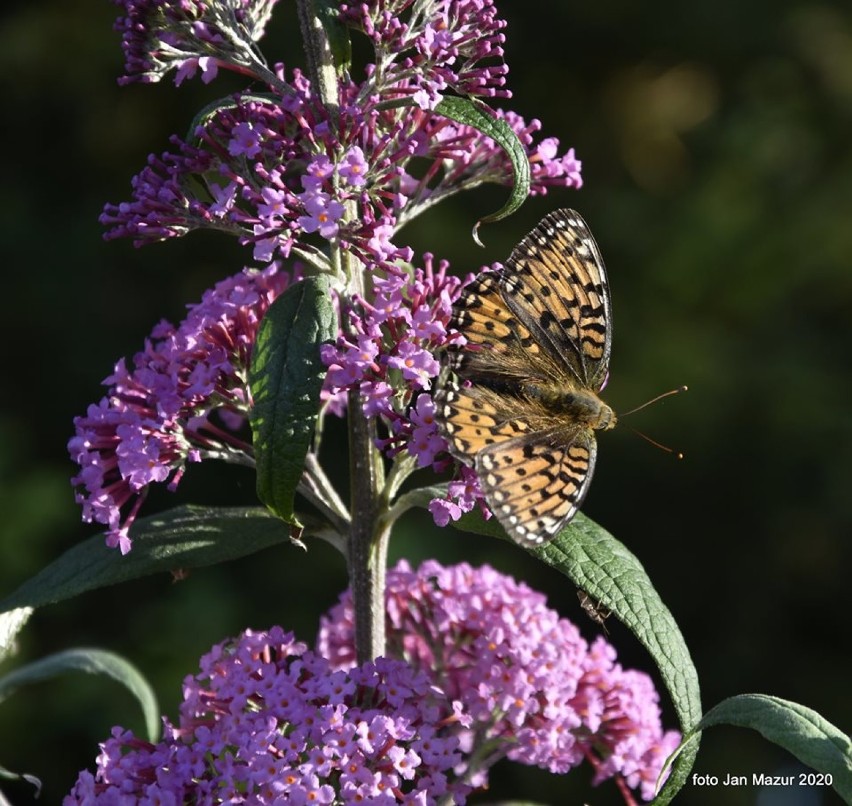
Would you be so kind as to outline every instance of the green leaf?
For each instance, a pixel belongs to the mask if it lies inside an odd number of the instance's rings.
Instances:
[[[534,555],[562,573],[630,628],[655,661],[674,705],[682,731],[685,735],[701,719],[701,705],[697,674],[682,635],[670,612],[664,605],[639,561],[628,549],[600,526],[578,513],[569,525],[547,546],[529,550]],[[698,746],[694,741],[676,759],[669,779],[653,803],[657,806],[670,802],[684,784],[693,765]],[[483,534],[505,537],[505,533],[495,518],[485,521],[477,511],[462,517],[457,524],[459,528]]]
[[[348,28],[340,22],[340,14],[339,3],[334,0],[314,0],[314,12],[324,29],[331,49],[334,66],[336,71],[339,76],[345,75],[351,66],[352,56],[352,48]]]
[[[169,573],[223,562],[247,555],[279,543],[290,542],[289,529],[262,507],[216,508],[184,505],[161,514],[138,519],[130,530],[134,549],[125,556],[105,546],[103,536],[95,536],[74,546],[43,569],[0,603],[0,613],[19,607],[36,607],[64,600],[88,591],[157,573]]]
[[[320,358],[320,344],[335,338],[337,327],[335,310],[330,297],[330,280],[324,275],[302,280],[287,289],[269,308],[259,328],[249,376],[253,405],[250,417],[257,467],[257,489],[260,499],[276,514],[290,524],[299,525],[293,506],[297,486],[301,478],[307,453],[310,447],[320,406],[320,394],[326,369]]]
[[[160,727],[159,707],[153,689],[135,666],[122,657],[114,653],[94,648],[78,648],[60,652],[21,667],[0,678],[0,701],[5,700],[21,686],[43,681],[71,671],[82,671],[111,677],[126,687],[140,703],[145,721],[148,738],[153,743],[159,739]]]
[[[473,236],[478,244],[482,245],[478,237],[478,228],[483,223],[493,223],[506,217],[518,209],[528,196],[531,182],[529,161],[524,146],[506,121],[496,117],[493,111],[484,103],[478,100],[453,96],[444,96],[438,104],[435,111],[441,115],[455,121],[472,127],[494,140],[508,155],[513,169],[514,179],[511,194],[504,206],[496,212],[480,219],[474,227]]]
[[[754,729],[767,739],[787,750],[807,766],[818,772],[831,775],[834,788],[847,803],[852,803],[852,740],[839,729],[816,712],[800,704],[763,694],[743,694],[726,699],[708,711],[697,725],[693,733],[686,737],[681,747],[688,746],[701,731],[709,727],[726,724]]]

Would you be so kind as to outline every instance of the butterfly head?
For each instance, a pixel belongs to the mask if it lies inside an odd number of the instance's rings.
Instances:
[[[609,430],[615,427],[617,423],[617,416],[611,407],[606,404],[601,402],[601,406],[599,410],[599,415],[597,419],[593,424],[593,428],[600,430]]]

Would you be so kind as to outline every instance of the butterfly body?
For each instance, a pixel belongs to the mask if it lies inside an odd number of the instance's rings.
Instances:
[[[513,251],[501,272],[482,273],[456,302],[450,324],[466,338],[466,345],[449,350],[436,398],[439,427],[456,459],[475,468],[488,505],[510,535],[522,545],[541,545],[549,540],[574,516],[587,489],[596,457],[595,431],[614,428],[617,416],[597,395],[607,378],[611,338],[609,294],[602,259],[585,222],[572,210],[559,210],[546,217]]]
[[[615,426],[617,419],[611,407],[602,401],[594,392],[580,388],[567,388],[553,384],[528,384],[523,387],[523,394],[530,400],[537,400],[554,415],[565,417],[578,425],[583,424],[595,430],[608,430]]]

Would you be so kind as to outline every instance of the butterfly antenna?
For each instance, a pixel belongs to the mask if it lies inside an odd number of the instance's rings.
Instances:
[[[667,453],[672,454],[676,459],[680,460],[684,458],[683,452],[677,451],[670,447],[658,442],[650,437],[646,434],[634,428],[630,427],[629,429],[655,447],[662,450]]]
[[[622,417],[635,413],[665,398],[687,391],[688,387],[684,385],[675,389],[667,391],[636,407],[620,415]],[[684,454],[656,441],[643,432],[631,427],[630,429],[639,436],[655,447],[662,450],[667,453],[674,455],[675,459],[684,459]]]
[[[689,388],[685,385],[665,392],[626,412],[623,412],[618,416],[623,417],[635,413],[665,398],[681,393],[686,392]]]

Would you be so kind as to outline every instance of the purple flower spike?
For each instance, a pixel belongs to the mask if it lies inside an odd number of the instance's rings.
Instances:
[[[508,69],[503,61],[503,49],[505,21],[497,17],[497,12],[491,0],[447,0],[421,7],[418,13],[412,13],[413,0],[371,0],[362,4],[341,4],[341,20],[359,30],[364,31],[373,43],[381,73],[375,77],[378,93],[392,97],[411,97],[422,109],[434,109],[441,93],[448,90],[458,94],[485,97],[509,97],[510,93],[505,87],[505,77]]]
[[[241,464],[252,464],[251,450],[238,433],[251,406],[245,379],[258,326],[267,307],[291,283],[291,276],[275,265],[261,272],[247,270],[216,285],[176,328],[163,321],[155,330],[142,351],[135,356],[130,370],[122,359],[104,382],[108,387],[108,395],[74,421],[76,433],[67,446],[72,459],[80,465],[80,473],[72,479],[85,521],[107,525],[107,544],[127,553],[131,546],[128,531],[151,484],[169,482],[169,489],[175,489],[188,463],[214,457]]]

